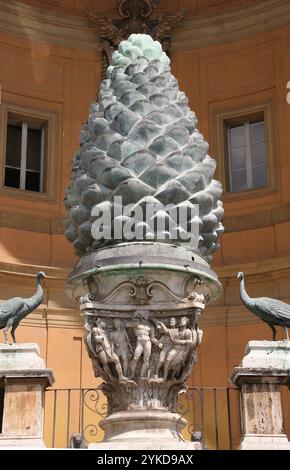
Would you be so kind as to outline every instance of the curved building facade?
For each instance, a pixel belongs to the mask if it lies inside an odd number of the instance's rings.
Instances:
[[[209,153],[217,160],[216,178],[224,185],[225,230],[220,248],[214,256],[213,266],[224,288],[223,296],[212,306],[208,307],[200,323],[205,333],[198,360],[189,384],[195,387],[227,387],[229,374],[242,357],[246,343],[252,339],[271,339],[271,330],[245,309],[239,298],[238,270],[245,273],[248,292],[252,297],[267,296],[290,302],[290,54],[290,6],[287,0],[201,0],[168,2],[160,0],[157,13],[187,8],[185,18],[172,33],[170,53],[172,69],[198,118],[198,127],[210,145]],[[71,160],[79,144],[79,131],[98,90],[102,72],[101,38],[85,17],[85,7],[90,7],[98,14],[116,15],[116,2],[75,0],[27,0],[13,2],[0,0],[0,75],[1,95],[0,118],[0,208],[0,299],[16,296],[29,297],[33,291],[36,273],[41,270],[46,272],[45,299],[42,305],[22,322],[16,334],[18,342],[37,342],[48,367],[54,370],[56,389],[96,387],[96,382],[83,343],[83,327],[77,306],[64,295],[64,284],[77,259],[70,244],[65,239],[63,197],[71,171]],[[289,395],[285,393],[284,412],[290,417]],[[285,431],[290,434],[290,420],[285,420]],[[17,161],[13,160],[16,147],[20,156]],[[284,339],[283,331],[278,330],[278,339]],[[57,418],[62,422],[67,418],[61,415]],[[56,436],[61,446],[62,436]]]

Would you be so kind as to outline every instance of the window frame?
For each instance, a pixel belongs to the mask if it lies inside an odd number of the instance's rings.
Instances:
[[[249,116],[241,118],[243,119],[232,121],[224,121],[224,125],[226,126],[227,140],[226,147],[228,160],[227,165],[228,171],[226,176],[227,182],[227,191],[232,194],[232,193],[243,192],[247,190],[253,190],[267,188],[268,186],[269,176],[268,171],[269,167],[268,154],[268,144],[266,134],[266,125],[264,112],[260,114],[256,114]],[[267,171],[267,184],[263,186],[253,187],[253,158],[251,146],[251,136],[250,125],[259,122],[264,122],[265,135],[266,153],[265,163]],[[231,167],[232,163],[231,149],[230,140],[231,142],[230,130],[235,127],[243,127],[245,140],[245,168],[246,172],[247,188],[240,190],[236,191],[231,188],[233,187],[232,180],[232,176],[233,171]],[[263,165],[255,165],[258,166],[265,166]]]
[[[58,161],[57,157],[59,144],[58,141],[58,115],[54,112],[29,108],[22,106],[1,102],[0,125],[0,143],[2,140],[2,145],[0,145],[0,195],[5,196],[13,195],[13,197],[30,200],[33,199],[51,201],[56,201],[58,188],[57,185],[57,175]],[[17,116],[18,120],[38,123],[45,126],[43,141],[42,185],[43,192],[10,187],[5,185],[6,150],[7,138],[7,128],[9,119],[9,115]]]
[[[31,191],[33,190],[26,189],[26,173],[27,171],[39,173],[39,191],[33,191],[40,194],[44,192],[44,181],[45,177],[44,172],[44,160],[45,148],[44,150],[45,133],[47,125],[47,121],[43,121],[40,125],[41,136],[40,151],[40,161],[39,163],[40,167],[39,171],[33,170],[27,168],[28,146],[28,130],[33,128],[28,126],[33,122],[30,121],[26,117],[24,121],[21,116],[15,115],[20,120],[21,126],[21,139],[20,162],[20,167],[18,168],[20,171],[20,177],[19,188],[14,188],[23,191]],[[4,184],[5,188],[10,188],[13,186],[5,185],[5,178],[6,168],[10,168],[17,169],[7,163],[7,148],[5,148],[5,161]],[[9,119],[9,112],[8,115],[8,119],[6,129],[6,133],[9,125],[13,125]]]
[[[223,198],[226,201],[239,200],[269,195],[270,194],[277,193],[279,189],[278,185],[277,164],[275,165],[276,140],[275,136],[274,115],[274,104],[272,100],[249,106],[232,108],[214,112],[213,116],[215,156],[217,160],[217,173],[216,177],[222,182],[224,191]],[[265,138],[267,153],[267,186],[252,188],[234,192],[230,191],[229,178],[230,172],[229,163],[229,156],[227,127],[229,124],[241,123],[247,120],[252,121],[264,115],[265,131]]]

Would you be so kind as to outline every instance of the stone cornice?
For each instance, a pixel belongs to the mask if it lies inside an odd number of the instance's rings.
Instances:
[[[241,263],[221,266],[214,266],[213,268],[221,281],[225,281],[230,278],[238,272],[242,270],[249,276],[258,276],[268,273],[271,279],[275,279],[290,275],[290,256],[285,256],[254,262]],[[62,284],[67,279],[73,268],[65,267],[58,267],[38,265],[32,265],[24,263],[16,263],[0,261],[0,278],[4,276],[14,278],[15,282],[15,276],[19,276],[19,278],[27,278],[34,279],[37,272],[44,269],[46,273],[46,282],[54,286],[54,282],[59,282]]]
[[[285,222],[290,220],[290,206],[288,205],[266,211],[260,211],[256,213],[234,216],[229,217],[225,216],[223,222],[227,232],[231,232],[238,231],[247,230],[265,227]]]
[[[55,234],[64,233],[65,228],[63,222],[63,218],[47,218],[39,216],[34,216],[30,213],[28,218],[27,214],[21,214],[13,212],[0,211],[0,226],[22,230],[26,230],[36,232],[48,233]]]
[[[205,14],[196,16],[192,19],[185,21],[172,33],[172,50],[185,50],[202,47],[206,47],[235,41],[267,32],[290,23],[290,2],[286,0],[266,0],[256,4],[250,4],[243,8],[231,11],[209,15]],[[2,0],[0,6],[0,31],[42,42],[70,48],[97,50],[98,42],[95,31],[88,23],[86,17],[60,14],[22,4],[18,2],[9,0]]]
[[[223,306],[213,306],[215,305],[207,307],[204,312],[201,316],[199,320],[199,324],[201,328],[209,326],[218,326],[252,324],[259,323],[260,320],[245,309],[242,305],[229,307]]]
[[[256,276],[260,277],[267,273],[271,279],[278,279],[286,274],[290,275],[290,256],[280,257],[254,262],[241,263],[222,266],[217,266],[213,268],[218,276],[220,281],[226,281],[234,276],[237,272],[242,271],[248,276]]]
[[[61,268],[49,266],[37,265],[32,265],[24,263],[16,263],[0,261],[0,277],[3,276],[11,276],[15,279],[16,275],[22,278],[30,278],[35,279],[35,275],[41,270],[45,269],[46,275],[46,282],[52,283],[54,281],[60,281],[62,284],[67,278],[73,267],[69,268],[61,267]]]
[[[52,369],[23,369],[19,370],[8,370],[0,371],[0,382],[11,385],[12,384],[22,384],[27,382],[31,385],[35,384],[44,383],[46,387],[52,386],[55,381],[54,375]]]
[[[259,282],[265,279],[265,274],[268,280],[280,280],[285,278],[287,282],[290,278],[290,256],[255,262],[235,265],[221,266],[215,268],[221,282],[226,285],[229,281],[234,281],[236,273],[241,270],[245,272],[248,278],[250,277],[252,281]],[[23,325],[40,328],[65,328],[83,330],[83,321],[77,306],[65,307],[59,300],[55,300],[51,307],[46,304],[42,304],[37,310],[33,312],[22,321]],[[0,280],[3,286],[7,283],[12,283],[16,287],[18,283],[17,277],[22,284],[24,279],[30,280],[35,278],[35,273],[44,269],[47,275],[46,284],[46,289],[54,289],[55,287],[63,289],[64,281],[66,280],[71,269],[63,268],[46,267],[26,264],[19,264],[0,262]],[[252,324],[257,324],[261,322],[256,316],[252,314],[240,303],[239,305],[214,305],[207,307],[200,320],[201,326],[224,326]],[[282,300],[290,304],[290,298],[283,298]]]
[[[85,331],[79,310],[75,309],[63,309],[59,308],[53,309],[48,309],[40,307],[24,319],[20,325],[39,328],[60,328],[80,330],[81,337]],[[201,327],[216,326],[233,326],[261,324],[261,321],[259,318],[252,314],[241,304],[236,306],[211,306],[207,308],[200,318],[199,323]],[[288,298],[283,300],[290,304],[290,299]]]
[[[225,216],[223,223],[225,226],[227,232],[232,232],[255,229],[274,225],[285,222],[290,221],[290,206],[286,205],[272,210],[255,212],[251,214],[246,214],[234,216]],[[0,211],[0,226],[21,230],[25,230],[35,232],[55,234],[63,234],[65,230],[63,222],[63,218],[49,218],[38,216],[23,214],[12,212]]]

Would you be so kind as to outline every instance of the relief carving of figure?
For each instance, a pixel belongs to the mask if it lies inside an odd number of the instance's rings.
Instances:
[[[155,332],[156,336],[151,341],[152,345],[151,354],[149,362],[149,366],[148,377],[151,379],[156,379],[155,370],[156,372],[156,366],[158,362],[159,358],[160,352],[162,349],[163,345],[162,340],[162,336],[159,330],[161,329],[156,329]],[[155,324],[155,320],[153,320],[154,322]]]
[[[160,341],[162,348],[159,355],[154,376],[155,379],[158,378],[160,369],[163,366],[168,355],[173,346],[174,339],[178,337],[178,328],[176,328],[176,319],[173,317],[171,317],[169,323],[169,328],[166,327],[163,322],[156,321],[157,329],[161,329],[162,333],[163,333],[159,341]]]
[[[185,364],[180,377],[179,376],[180,380],[185,381],[190,375],[192,371],[193,366],[196,364],[197,360],[196,351],[199,346],[200,345],[202,340],[203,332],[198,326],[196,322],[192,331],[192,343],[189,349],[189,351],[186,359],[185,360]]]
[[[173,346],[167,355],[164,366],[164,380],[168,379],[169,372],[172,370],[174,371],[173,376],[177,377],[181,369],[185,364],[185,360],[192,345],[193,341],[192,331],[187,327],[189,321],[187,317],[181,317],[178,330],[178,336],[173,338]]]
[[[132,328],[137,340],[131,365],[131,373],[130,378],[134,379],[136,372],[137,364],[142,355],[143,355],[141,370],[140,375],[141,378],[147,378],[147,374],[149,367],[149,362],[151,354],[152,347],[152,343],[157,344],[158,342],[154,335],[154,328],[149,319],[150,312],[146,311],[140,311],[136,313],[136,317],[126,323],[126,327]]]
[[[92,340],[92,344],[94,345],[95,353],[99,363],[102,367],[109,377],[113,378],[111,370],[108,364],[114,364],[115,369],[117,374],[120,381],[124,381],[128,380],[124,377],[120,361],[117,355],[114,351],[107,336],[106,329],[106,322],[102,319],[98,319],[95,326],[93,327],[91,332]]]
[[[115,318],[113,321],[113,326],[114,330],[111,332],[110,337],[113,347],[114,351],[121,361],[122,363],[123,374],[127,377],[128,371],[129,358],[133,355],[133,351],[127,335],[126,329],[124,328],[120,319]]]

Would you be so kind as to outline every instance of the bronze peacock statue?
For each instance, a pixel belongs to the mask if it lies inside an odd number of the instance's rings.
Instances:
[[[28,298],[15,297],[4,301],[0,304],[0,329],[4,329],[5,344],[8,340],[8,331],[11,327],[11,335],[14,343],[16,344],[15,331],[22,319],[23,319],[40,305],[43,299],[44,293],[41,284],[40,280],[46,277],[44,272],[39,272],[36,277],[36,291],[32,297]]]
[[[289,340],[288,331],[289,326],[290,328],[290,305],[278,300],[266,297],[254,298],[249,297],[245,289],[244,276],[243,272],[238,272],[237,277],[240,281],[240,297],[243,303],[247,309],[257,316],[263,321],[269,325],[272,330],[273,334],[273,341],[276,337],[276,330],[275,326],[280,326],[284,328],[287,340]]]

